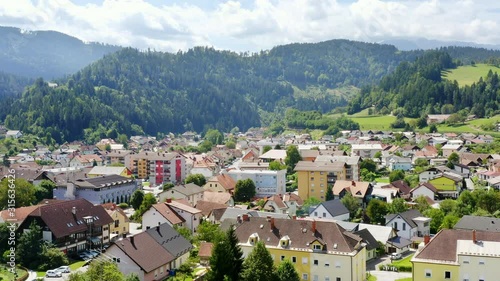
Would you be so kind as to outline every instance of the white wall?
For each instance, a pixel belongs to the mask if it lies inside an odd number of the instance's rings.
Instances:
[[[158,212],[155,208],[151,207],[150,209],[143,214],[142,221],[142,229],[143,231],[147,230],[147,226],[148,227],[152,228],[167,222],[170,226],[172,224],[164,217],[160,214]]]

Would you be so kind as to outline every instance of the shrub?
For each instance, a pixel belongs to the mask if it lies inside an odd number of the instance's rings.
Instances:
[[[118,206],[123,209],[125,209],[129,208],[129,205],[128,204],[124,202],[125,203],[120,203]]]

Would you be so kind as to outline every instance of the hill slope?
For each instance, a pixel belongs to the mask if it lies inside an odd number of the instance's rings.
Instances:
[[[500,67],[492,65],[486,64],[476,64],[472,65],[460,66],[454,69],[447,69],[442,72],[442,78],[452,81],[457,81],[460,86],[471,85],[474,83],[478,82],[481,78],[486,79],[489,71],[500,73]]]
[[[36,78],[41,77],[48,79],[57,78],[74,73],[92,62],[101,58],[106,54],[117,51],[120,47],[95,43],[85,43],[78,39],[55,31],[24,31],[18,28],[10,27],[0,27],[0,65],[0,71],[21,76]]]

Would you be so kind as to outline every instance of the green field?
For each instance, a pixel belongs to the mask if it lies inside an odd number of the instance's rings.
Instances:
[[[480,127],[483,125],[494,123],[493,124],[500,122],[500,114],[489,118],[485,118],[477,119],[465,122],[465,124],[461,124],[450,126],[446,124],[441,124],[437,125],[438,132],[444,133],[448,132],[461,133],[488,134],[494,137],[499,137],[500,135],[498,132],[492,131],[485,131]],[[425,131],[429,128],[424,128]]]
[[[490,69],[494,72],[500,73],[500,68],[492,65],[484,64],[477,64],[474,66],[469,65],[465,66],[461,66],[455,69],[443,71],[442,76],[443,79],[447,79],[452,81],[456,80],[460,86],[470,85],[475,82],[479,81],[480,77],[485,78]]]
[[[389,115],[381,116],[367,116],[369,115],[356,117],[356,115],[352,115],[354,116],[348,116],[349,118],[358,123],[359,123],[361,131],[362,130],[394,130],[390,128],[391,123],[392,123],[396,121],[396,116]],[[409,122],[413,118],[405,118],[405,122]]]

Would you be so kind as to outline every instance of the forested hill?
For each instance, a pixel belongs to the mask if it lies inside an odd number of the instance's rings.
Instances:
[[[24,88],[34,82],[34,79],[31,79],[10,74],[6,73],[0,71],[0,102],[4,101],[5,99],[10,97],[13,98],[21,94]]]
[[[357,86],[378,83],[382,77],[394,71],[401,62],[412,61],[424,51],[401,52],[392,46],[340,40],[333,40],[314,44],[293,44],[281,46],[255,54],[238,54],[227,51],[218,51],[211,48],[199,47],[174,54],[148,51],[144,53],[129,47],[108,55],[61,82],[57,88],[50,88],[40,80],[26,90],[20,99],[7,108],[0,108],[0,118],[4,119],[7,127],[44,135],[58,141],[86,138],[112,137],[118,133],[132,134],[145,133],[155,135],[159,132],[182,132],[188,130],[201,132],[213,127],[226,132],[237,126],[242,130],[261,125],[262,116],[276,115],[282,117],[287,107],[328,112],[337,107],[348,105],[347,97],[332,89],[350,85]],[[467,52],[457,59],[467,59],[471,54]]]
[[[477,83],[460,88],[457,82],[442,79],[441,75],[444,70],[457,67],[457,63],[448,53],[441,51],[429,51],[413,62],[402,62],[395,72],[383,78],[378,85],[370,87],[364,87],[359,96],[351,100],[348,107],[348,113],[354,113],[365,108],[373,107],[375,113],[385,114],[396,111],[407,117],[420,117],[429,114],[449,114],[459,112],[463,115],[473,114],[479,117],[490,116],[500,113],[500,81],[497,73],[489,72],[485,80],[481,78]]]
[[[18,28],[0,26],[0,71],[17,75],[34,78],[42,77],[46,79],[52,79],[57,78],[74,73],[92,62],[101,58],[106,54],[117,51],[121,47],[94,43],[85,43],[78,39],[65,34],[53,31],[24,31]]]

